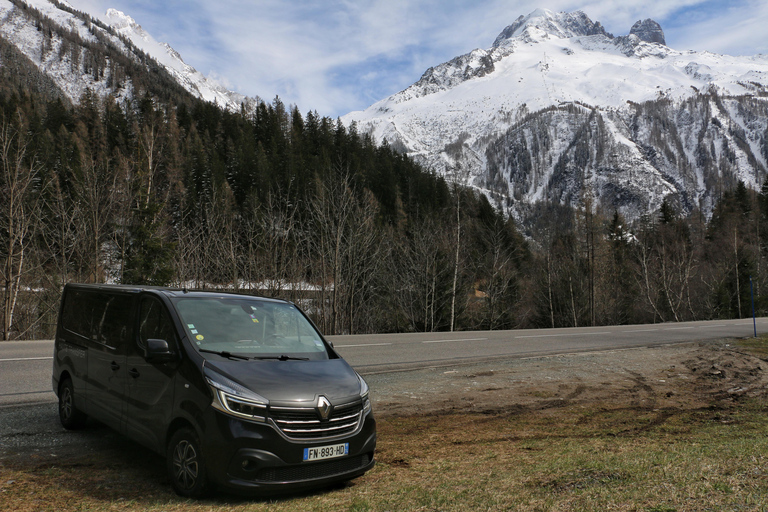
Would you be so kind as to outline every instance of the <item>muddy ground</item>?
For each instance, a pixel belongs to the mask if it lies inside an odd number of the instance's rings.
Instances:
[[[493,414],[523,413],[527,411],[543,411],[570,405],[600,404],[665,410],[678,409],[696,409],[718,403],[724,405],[742,397],[768,395],[768,365],[763,354],[751,352],[734,339],[712,342],[698,343],[520,359],[466,366],[444,367],[415,371],[365,375],[372,389],[376,413],[381,417],[448,413],[466,411]]]

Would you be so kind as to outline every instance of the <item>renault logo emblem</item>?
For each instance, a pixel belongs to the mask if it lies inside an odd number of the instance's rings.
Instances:
[[[322,420],[327,420],[329,417],[331,412],[332,406],[326,397],[322,395],[318,397],[317,404],[317,409],[320,416]]]

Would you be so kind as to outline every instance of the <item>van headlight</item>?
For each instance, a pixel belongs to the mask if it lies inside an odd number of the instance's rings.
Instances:
[[[212,390],[214,397],[212,404],[214,408],[228,414],[258,422],[265,422],[267,407],[269,403],[267,399],[231,380],[205,367],[205,374],[206,380]]]
[[[358,374],[357,374],[361,387],[360,393],[362,401],[363,409],[363,414],[368,414],[372,409],[371,403],[369,395],[369,388],[365,380]]]

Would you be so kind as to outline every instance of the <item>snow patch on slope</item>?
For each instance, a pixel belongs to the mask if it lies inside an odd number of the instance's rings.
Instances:
[[[45,73],[53,79],[63,92],[73,103],[78,101],[88,89],[101,97],[111,93],[119,100],[133,97],[133,86],[128,80],[119,87],[110,86],[109,65],[105,68],[103,76],[84,72],[79,64],[83,54],[82,48],[67,44],[64,40],[55,34],[49,38],[32,24],[22,10],[8,0],[0,0],[0,36],[14,43],[19,50]],[[42,13],[50,20],[76,34],[85,41],[97,42],[97,38],[92,31],[105,32],[98,27],[87,23],[72,14],[57,8],[46,0],[30,0],[28,4]]]

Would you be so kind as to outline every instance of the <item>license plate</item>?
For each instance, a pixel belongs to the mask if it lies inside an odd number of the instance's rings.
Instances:
[[[347,456],[349,449],[349,443],[344,443],[340,444],[311,448],[305,448],[304,451],[303,460],[308,461],[326,459]]]

